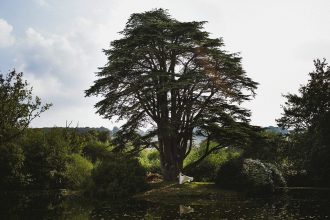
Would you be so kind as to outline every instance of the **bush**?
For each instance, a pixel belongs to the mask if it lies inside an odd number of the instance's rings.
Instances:
[[[274,184],[272,176],[272,172],[262,163],[259,160],[245,159],[243,163],[242,176],[242,181],[247,189],[247,191],[254,193],[269,193],[274,191]]]
[[[106,158],[109,154],[109,145],[106,143],[99,142],[97,141],[91,141],[83,148],[83,152],[84,156],[91,160],[94,164],[97,160],[102,160]]]
[[[146,185],[146,172],[145,170],[136,159],[125,159],[120,157],[118,158],[113,157],[112,159],[102,161],[92,172],[92,180],[93,182],[88,191],[91,196],[98,197],[107,197],[115,199],[115,198],[126,197],[132,195],[145,189]]]
[[[274,164],[268,163],[264,163],[264,164],[266,167],[267,168],[271,171],[272,179],[273,181],[275,186],[278,187],[286,187],[287,185],[285,178],[283,176],[282,172],[278,170],[276,166]]]
[[[155,149],[146,149],[142,151],[141,152],[139,156],[139,160],[141,164],[146,170],[147,172],[154,173],[161,173],[160,162],[160,157],[159,152]]]
[[[90,180],[91,176],[91,172],[93,168],[93,164],[89,161],[80,155],[78,154],[73,154],[69,156],[68,157],[68,162],[66,166],[66,169],[64,173],[67,182],[67,186],[72,189],[84,189]]]
[[[31,183],[30,187],[36,189],[50,189],[61,188],[65,187],[65,182],[64,173],[66,168],[67,156],[70,152],[69,151],[69,144],[64,139],[61,132],[57,129],[52,129],[48,132],[41,131],[35,130],[31,130],[27,135],[23,141],[24,150],[25,156],[25,164],[24,168],[29,175],[31,179]]]
[[[17,145],[12,143],[9,143],[4,145],[0,145],[0,185],[1,189],[15,189],[20,188],[24,185],[26,180],[25,176],[23,172],[24,162],[25,159],[23,151],[21,147]]]
[[[202,162],[195,167],[185,173],[186,175],[194,177],[194,180],[199,181],[207,182],[209,181],[213,181],[215,180],[216,170],[218,166],[214,163],[211,161],[207,159],[204,159]]]
[[[282,175],[278,169],[274,165],[270,164],[264,164],[258,160],[246,159],[236,159],[228,162],[221,166],[217,174],[216,180],[216,184],[221,187],[229,189],[233,189],[249,193],[258,194],[270,193],[274,192],[276,187],[282,187],[287,185]]]
[[[233,158],[235,158],[239,157],[241,153],[239,150],[235,149],[227,148],[223,148],[209,155],[200,163],[195,167],[185,171],[188,176],[192,176],[197,181],[215,181],[217,170],[220,165]],[[196,148],[193,148],[191,152],[185,160],[184,162],[185,166],[197,160],[204,154],[205,148],[204,143],[202,143],[200,147]]]
[[[242,162],[243,164],[242,159],[234,159],[228,161],[222,165],[220,167],[217,173],[216,178],[216,185],[228,189],[239,189],[241,186],[241,180]]]

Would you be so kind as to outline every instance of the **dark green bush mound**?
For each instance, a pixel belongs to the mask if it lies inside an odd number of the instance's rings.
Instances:
[[[241,151],[239,149],[229,148],[223,148],[219,150],[213,152],[203,159],[200,163],[195,166],[190,166],[200,159],[205,154],[207,142],[206,140],[201,143],[199,147],[193,147],[190,153],[187,157],[184,162],[184,169],[183,171],[186,175],[194,177],[194,180],[199,181],[214,182],[216,177],[217,171],[220,165],[225,163],[228,161],[238,157],[241,155]],[[210,146],[216,146],[218,143],[212,142]]]
[[[145,170],[136,159],[113,158],[111,159],[102,161],[92,172],[92,185],[88,191],[91,196],[96,197],[120,198],[129,196],[141,191],[146,188],[146,172]]]
[[[266,163],[266,165],[258,160],[246,159],[236,159],[227,162],[221,166],[217,174],[216,179],[216,184],[222,188],[233,189],[249,193],[258,194],[270,193],[274,192],[276,187],[283,187],[287,185],[281,173],[274,165]]]
[[[94,141],[89,141],[91,142],[87,143],[82,152],[83,152],[84,157],[88,158],[88,159],[94,163],[98,160],[102,160],[106,158],[109,154],[109,148],[108,144],[100,142]]]
[[[215,179],[217,165],[213,163],[209,160],[203,160],[202,162],[195,167],[191,169],[186,172],[186,175],[194,177],[194,180],[197,181],[201,181],[205,182],[214,181]]]
[[[58,129],[52,129],[47,132],[41,130],[35,131],[30,130],[23,141],[23,148],[25,157],[24,168],[29,175],[30,180],[31,184],[27,187],[34,189],[53,189],[64,188],[66,187],[64,173],[66,169],[67,155],[70,155],[69,144],[63,137],[63,133]]]
[[[217,185],[223,188],[230,189],[237,189],[242,186],[241,185],[241,174],[243,161],[240,159],[233,159],[223,164],[219,169],[216,176],[216,181],[215,179],[216,185]]]
[[[3,189],[18,189],[22,187],[26,182],[26,176],[24,175],[23,168],[25,158],[24,155],[23,150],[18,145],[10,143],[9,143],[5,145],[0,145],[0,188]]]

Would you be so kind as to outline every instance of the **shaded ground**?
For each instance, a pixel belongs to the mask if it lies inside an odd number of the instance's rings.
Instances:
[[[158,202],[167,204],[180,203],[184,200],[196,199],[197,198],[205,200],[210,199],[210,200],[225,199],[235,198],[236,199],[243,196],[242,194],[234,191],[217,189],[214,183],[206,182],[194,182],[182,184],[181,185],[176,182],[159,182],[150,184],[150,190],[136,195],[135,194],[134,198],[148,201],[153,202]]]

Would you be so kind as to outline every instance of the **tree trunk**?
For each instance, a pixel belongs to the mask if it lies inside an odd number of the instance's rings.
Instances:
[[[177,137],[175,133],[169,129],[168,128],[170,127],[165,127],[165,129],[159,129],[158,138],[160,154],[161,170],[165,181],[175,181],[178,179],[178,175],[181,171],[183,167],[183,158],[179,151],[179,143],[177,143]]]
[[[182,154],[180,151],[180,141],[178,137],[177,130],[178,132],[177,126],[174,125],[173,122],[177,117],[174,112],[175,111],[175,102],[171,107],[171,113],[169,113],[168,104],[169,101],[167,96],[167,92],[159,93],[157,98],[159,102],[160,116],[159,122],[157,123],[158,131],[158,138],[160,155],[161,163],[161,168],[164,180],[169,181],[174,181],[178,180],[178,173],[182,170],[183,164],[183,159]],[[160,79],[167,82],[168,79],[164,79]]]
[[[174,181],[178,180],[179,171],[180,172],[181,172],[183,165],[183,160],[174,152],[169,151],[165,151],[162,155],[161,153],[161,168],[164,179],[164,180],[169,181]],[[171,147],[172,149],[174,148],[172,147]]]

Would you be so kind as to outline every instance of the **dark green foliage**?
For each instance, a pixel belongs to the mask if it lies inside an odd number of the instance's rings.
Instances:
[[[244,157],[247,158],[258,159],[263,161],[267,161],[272,163],[279,162],[285,158],[287,157],[288,151],[287,146],[288,148],[288,142],[286,136],[285,136],[281,134],[269,131],[268,131],[264,129],[256,133],[254,138],[252,139],[251,143],[244,148]]]
[[[81,135],[85,137],[85,141],[87,142],[94,141],[99,141],[105,143],[109,142],[110,140],[110,130],[109,130],[105,128],[101,127],[99,128],[76,128],[77,132]]]
[[[101,162],[92,172],[92,178],[93,182],[89,190],[89,194],[94,197],[106,197],[114,199],[127,197],[132,195],[145,189],[146,187],[146,172],[145,170],[136,159],[131,159],[112,157],[114,158]]]
[[[256,194],[261,194],[270,193],[274,192],[276,187],[283,187],[287,185],[281,173],[274,165],[270,164],[265,164],[259,161],[260,160],[244,159],[240,158],[240,159],[231,160],[221,166],[217,174],[216,180],[216,184],[221,187],[229,189],[233,189],[238,190],[249,193]]]
[[[99,141],[105,143],[109,141],[110,141],[110,132],[108,131],[99,131],[97,137]]]
[[[309,160],[311,155],[307,153],[309,151],[310,143],[310,137],[305,133],[290,132],[289,134],[282,134],[278,132],[274,132],[267,129],[262,129],[258,132],[256,132],[254,138],[252,138],[250,144],[244,147],[244,151],[242,156],[245,158],[250,158],[267,162],[275,164],[281,171],[285,177],[287,181],[289,186],[310,186],[314,185],[312,178],[310,174],[306,172],[307,166]]]
[[[89,159],[94,163],[98,160],[104,160],[109,153],[108,144],[90,140],[86,146],[85,140],[93,139],[97,139],[99,132],[95,132],[93,137],[89,132],[79,132],[78,129],[64,128],[51,128],[49,129],[29,129],[25,137],[21,142],[24,147],[25,161],[24,169],[25,169],[31,179],[31,187],[40,189],[57,188],[73,188],[75,189],[83,187],[90,175],[91,170],[93,166],[87,159]],[[86,158],[82,158],[83,154]]]
[[[330,68],[325,60],[321,61],[317,59],[314,63],[315,67],[315,71],[309,73],[310,78],[307,84],[300,87],[299,90],[299,95],[294,94],[290,94],[283,96],[288,99],[283,107],[284,112],[283,117],[277,120],[281,127],[290,128],[294,128],[298,131],[308,129],[317,129],[318,126],[322,125],[323,120],[328,119],[330,96]]]
[[[84,156],[90,160],[94,163],[98,160],[103,160],[108,156],[110,152],[109,145],[107,144],[95,141],[90,141],[92,142],[87,143],[82,152]]]
[[[93,165],[88,159],[93,160],[94,164],[99,160],[105,160],[109,158],[110,151],[109,141],[102,143],[97,141],[99,133],[103,133],[97,130],[91,134],[89,129],[83,129],[87,131],[85,132],[75,128],[56,128],[33,129],[29,128],[14,142],[12,142],[0,145],[0,189],[56,189],[60,188],[81,189],[85,188],[90,179],[91,172]]]
[[[216,171],[218,167],[218,165],[213,163],[209,160],[205,159],[195,167],[185,173],[186,175],[194,177],[194,180],[197,181],[207,182],[211,181],[211,182],[215,180]]]
[[[25,168],[26,172],[30,174],[31,182],[33,183],[32,188],[44,189],[55,188],[60,188],[64,187],[65,183],[64,172],[66,168],[67,155],[71,154],[70,153],[69,148],[69,143],[64,139],[61,130],[55,129],[48,132],[44,132],[40,130],[31,130],[27,135],[23,141],[24,150],[25,156]]]
[[[42,107],[40,98],[32,96],[32,88],[29,88],[27,82],[23,80],[23,73],[18,73],[14,70],[5,75],[0,74],[0,144],[12,141],[19,137],[22,133],[29,125],[31,121],[37,117],[43,112],[47,110],[52,104],[47,104]]]
[[[127,123],[121,127],[128,137],[133,137],[134,132],[143,125],[152,122],[155,126],[155,133],[158,138],[158,150],[160,151],[162,171],[165,179],[174,180],[181,169],[184,160],[191,148],[194,129],[206,125],[214,124],[222,128],[230,128],[236,121],[247,122],[250,114],[248,110],[241,108],[239,104],[250,99],[254,94],[257,84],[246,75],[241,65],[241,59],[238,54],[226,52],[223,48],[224,44],[221,38],[211,38],[209,33],[203,30],[204,22],[181,22],[172,18],[163,8],[141,13],[135,13],[131,15],[122,33],[123,38],[111,42],[111,48],[104,51],[108,59],[107,65],[101,68],[97,75],[98,79],[86,92],[86,96],[101,95],[102,99],[95,106],[99,114],[108,119],[118,115],[120,119],[126,119]]]
[[[222,164],[217,173],[215,184],[226,189],[240,189],[241,185],[241,179],[242,163],[243,163],[241,158],[237,159],[231,160],[223,164]]]
[[[184,166],[183,172],[189,176],[193,176],[196,181],[209,181],[213,182],[216,176],[216,172],[220,165],[226,162],[231,159],[239,157],[241,154],[241,150],[234,148],[228,148],[220,147],[220,149],[212,151],[213,152],[209,154],[195,166],[191,166],[194,162],[199,160],[207,152],[207,141],[203,141],[199,146],[195,146],[189,155],[184,162],[185,168]],[[214,146],[218,146],[218,143],[214,142],[211,142],[209,148],[214,150]]]
[[[20,189],[26,184],[27,184],[26,176],[24,172],[24,163],[25,157],[22,149],[16,144],[10,143],[8,143],[4,145],[0,145],[0,189],[4,190],[5,189]]]
[[[307,84],[300,87],[298,95],[294,94],[289,94],[284,97],[288,99],[287,100],[283,108],[284,112],[282,118],[277,120],[281,127],[289,128],[293,128],[294,130],[290,136],[293,143],[291,147],[293,157],[295,159],[294,154],[295,154],[303,168],[311,175],[316,185],[330,186],[330,102],[330,68],[324,59],[323,61],[317,60],[314,61],[315,71],[309,73],[310,78]]]
[[[80,155],[86,143],[102,145],[98,143],[92,143],[99,141],[109,144],[110,138],[110,133],[108,129],[104,128],[93,129],[87,128],[69,128],[70,124],[65,128],[55,128],[33,129],[28,128],[31,121],[49,108],[50,104],[42,106],[39,97],[32,97],[32,88],[29,88],[27,82],[23,80],[23,73],[18,73],[14,70],[5,75],[0,74],[0,177],[0,189],[39,189],[72,188],[77,189],[82,187],[90,175],[92,164]],[[87,147],[86,154],[96,159],[104,156],[94,152]]]

